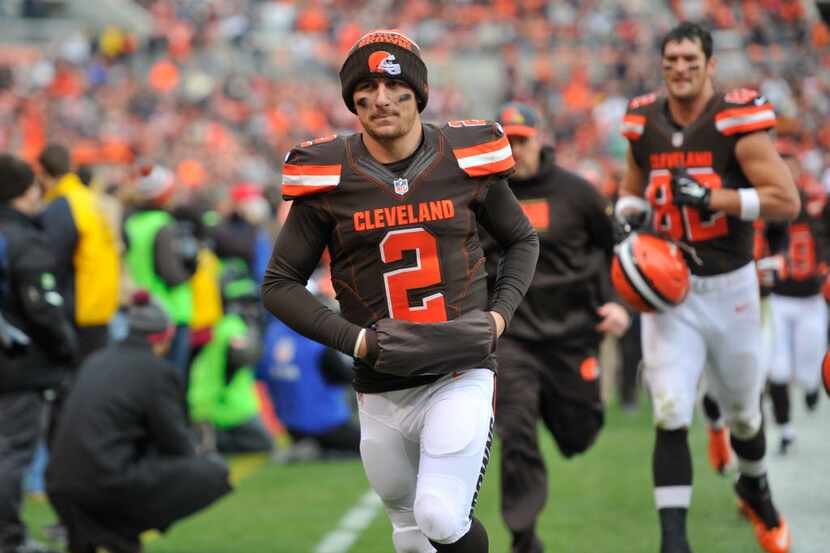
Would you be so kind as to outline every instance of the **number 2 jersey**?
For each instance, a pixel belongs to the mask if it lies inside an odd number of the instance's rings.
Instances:
[[[351,355],[360,330],[385,317],[426,324],[451,320],[473,309],[496,310],[509,321],[531,282],[538,253],[538,238],[505,181],[514,164],[509,144],[500,127],[490,121],[454,121],[442,127],[424,124],[422,144],[410,158],[386,166],[374,160],[367,150],[360,134],[328,137],[300,144],[288,154],[283,170],[283,196],[294,202],[279,236],[263,283],[263,300],[269,310],[299,333]],[[357,359],[354,383],[356,391],[371,393],[412,387],[435,381],[437,376],[401,377],[377,372]],[[326,247],[331,257],[331,278],[341,310],[340,317],[313,301],[304,287]],[[476,228],[480,223],[508,251],[493,298],[488,298],[484,257]]]
[[[689,245],[699,259],[684,251],[691,273],[702,276],[715,275],[738,269],[753,259],[753,223],[723,213],[673,205],[671,188],[672,170],[684,169],[705,187],[734,189],[752,187],[734,156],[737,140],[749,134],[774,128],[776,119],[772,106],[753,90],[739,89],[726,94],[717,91],[698,118],[686,127],[677,126],[671,118],[666,97],[652,93],[631,100],[622,125],[622,133],[630,142],[632,156],[647,178],[645,197],[652,206],[655,229]]]

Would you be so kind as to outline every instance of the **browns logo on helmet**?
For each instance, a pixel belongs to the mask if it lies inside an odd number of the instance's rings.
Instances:
[[[688,293],[690,281],[688,267],[678,247],[670,241],[651,234],[634,232],[618,245],[616,253],[612,262],[611,275],[613,285],[622,298],[633,308],[641,312],[651,312],[659,310],[665,310],[682,302]]]

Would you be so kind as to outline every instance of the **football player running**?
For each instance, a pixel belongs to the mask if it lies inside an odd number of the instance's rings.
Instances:
[[[377,30],[364,35],[352,48],[340,71],[343,100],[357,116],[364,132],[346,136],[331,136],[299,144],[288,154],[283,169],[283,197],[294,201],[278,239],[263,284],[263,300],[268,309],[297,332],[356,358],[353,384],[357,392],[361,430],[361,455],[368,480],[383,502],[393,528],[392,539],[396,553],[487,553],[488,535],[473,513],[492,441],[495,346],[531,282],[538,257],[538,239],[506,181],[514,165],[509,143],[499,125],[483,120],[453,121],[441,127],[422,123],[420,115],[428,99],[427,70],[416,43],[398,31]],[[325,248],[330,252],[332,281],[342,311],[339,315],[321,305],[304,287]],[[476,229],[480,223],[506,252],[494,293],[488,300],[484,257]]]
[[[758,281],[753,261],[753,221],[759,218],[789,220],[799,214],[799,198],[791,176],[767,132],[776,124],[772,106],[754,91],[744,89],[725,93],[716,89],[712,79],[715,69],[710,32],[686,21],[667,33],[660,44],[665,92],[632,99],[622,127],[630,145],[621,195],[645,197],[652,206],[654,228],[683,244],[692,277],[689,295],[681,305],[642,316],[644,377],[652,396],[656,433],[653,461],[654,494],[661,527],[661,553],[690,553],[685,524],[692,491],[692,467],[687,435],[697,394],[697,385],[706,366],[709,391],[722,408],[740,473],[735,488],[741,507],[752,521],[759,544],[770,553],[787,553],[791,542],[789,526],[773,505],[764,462],[766,448],[759,400],[765,375],[759,360],[761,321]]]
[[[822,292],[827,264],[830,260],[830,205],[825,192],[818,183],[804,172],[797,157],[797,147],[790,141],[781,140],[777,148],[792,172],[801,196],[801,212],[789,226],[789,244],[781,271],[777,275],[771,297],[775,335],[774,340],[774,356],[769,375],[769,391],[773,406],[774,419],[780,430],[779,453],[786,454],[796,437],[790,418],[789,382],[792,376],[804,392],[806,407],[811,411],[816,408],[819,397],[822,358],[826,349],[826,335],[828,322],[827,307]]]
[[[766,371],[771,367],[774,342],[774,333],[770,303],[770,297],[776,276],[782,264],[782,257],[788,241],[788,222],[767,222],[759,218],[754,223],[753,258],[755,258],[760,288],[761,322],[761,347],[758,358],[759,365]],[[712,396],[706,392],[701,402],[708,428],[708,460],[713,469],[721,475],[725,475],[728,468],[732,466],[733,457],[729,440],[729,432],[724,423],[720,407]]]
[[[501,440],[501,506],[503,518],[512,535],[511,553],[542,553],[544,546],[536,532],[537,520],[545,505],[548,492],[547,474],[536,427],[541,420],[567,459],[584,452],[594,443],[604,423],[604,411],[600,395],[599,347],[604,334],[622,335],[631,321],[626,309],[616,302],[607,269],[613,255],[614,234],[609,203],[586,180],[556,164],[554,147],[543,143],[544,126],[540,115],[527,104],[512,102],[500,108],[498,119],[510,141],[517,169],[508,182],[540,237],[540,254],[534,280],[511,325],[498,344],[499,376],[496,431]],[[500,257],[499,247],[483,233],[489,277],[495,280]]]

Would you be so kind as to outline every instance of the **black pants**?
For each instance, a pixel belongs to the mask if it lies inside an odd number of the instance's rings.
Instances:
[[[131,472],[119,483],[103,488],[97,483],[76,483],[75,489],[48,489],[50,502],[67,529],[70,553],[93,553],[97,546],[105,547],[114,553],[131,553],[140,551],[140,534],[149,529],[164,531],[174,523],[204,508],[230,491],[227,466],[219,459],[215,460],[204,457],[189,457],[180,459],[158,458],[141,462],[136,470]],[[150,481],[155,483],[148,487]]]
[[[265,452],[271,451],[273,447],[273,439],[258,415],[237,426],[223,429],[215,428],[217,450],[222,453],[242,453]]]
[[[537,425],[540,419],[551,433],[561,452],[567,457],[584,452],[595,440],[604,422],[603,408],[600,396],[599,373],[596,357],[599,343],[566,346],[557,343],[555,347],[544,344],[501,338],[497,352],[499,367],[496,392],[496,430],[502,442],[501,455],[502,516],[514,536],[514,553],[532,551],[532,538],[518,539],[523,534],[533,536],[536,521],[546,502],[548,487],[546,469],[537,439]]]
[[[632,315],[632,322],[629,328],[620,340],[622,360],[621,367],[621,374],[618,380],[619,384],[620,402],[625,405],[630,406],[636,405],[638,399],[637,394],[637,378],[640,363],[642,359],[641,336],[641,327],[639,313]]]
[[[358,424],[354,421],[350,420],[342,425],[326,432],[315,434],[289,429],[288,432],[295,441],[311,439],[317,443],[324,454],[331,454],[336,455],[347,454],[352,454],[359,455],[360,447],[360,429]]]
[[[35,391],[0,395],[0,553],[13,550],[25,540],[26,530],[20,516],[22,500],[22,483],[24,475],[34,456],[42,430],[42,417],[45,403],[40,394]]]

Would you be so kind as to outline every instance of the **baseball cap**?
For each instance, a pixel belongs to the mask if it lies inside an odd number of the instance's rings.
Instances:
[[[160,342],[172,335],[174,328],[171,318],[158,301],[146,289],[138,289],[133,295],[126,314],[130,330],[143,335],[152,343]]]
[[[539,132],[539,128],[541,123],[541,119],[538,113],[528,105],[520,102],[511,102],[504,105],[499,111],[496,119],[502,126],[506,135],[521,136],[527,137],[534,136]]]
[[[141,167],[135,191],[138,197],[144,200],[155,200],[163,196],[172,190],[175,184],[175,178],[172,172],[166,168],[160,165],[149,165]]]

